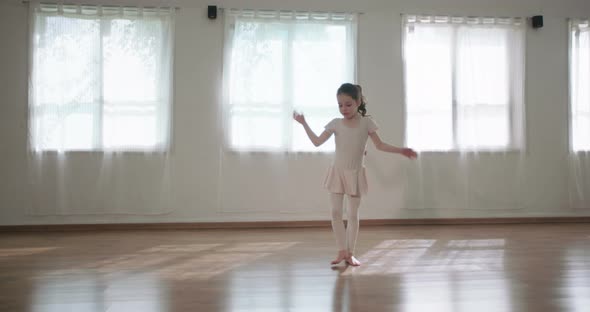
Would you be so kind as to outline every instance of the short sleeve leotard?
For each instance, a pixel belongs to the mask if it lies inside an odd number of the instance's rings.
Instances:
[[[361,117],[359,123],[354,127],[350,127],[345,125],[342,118],[338,118],[334,119],[325,126],[325,129],[335,135],[335,155],[333,163],[328,170],[324,183],[324,187],[333,193],[346,194],[356,196],[364,195],[368,192],[368,187],[364,164],[364,159],[366,144],[369,134],[375,132],[378,128],[374,121],[368,117]]]

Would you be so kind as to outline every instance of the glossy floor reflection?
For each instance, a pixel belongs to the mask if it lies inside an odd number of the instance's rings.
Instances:
[[[352,311],[456,312],[590,311],[590,224],[552,224],[545,225],[396,226],[362,227],[357,250],[362,267],[328,266],[336,251],[329,228],[181,231],[143,231],[0,234],[0,311],[126,311],[156,312],[167,311]]]

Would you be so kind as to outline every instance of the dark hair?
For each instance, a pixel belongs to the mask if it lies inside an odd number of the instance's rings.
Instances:
[[[367,113],[366,104],[366,100],[362,93],[362,86],[349,83],[344,83],[339,87],[337,91],[337,95],[344,94],[349,96],[356,101],[360,100],[360,104],[358,108],[358,112],[364,117]]]

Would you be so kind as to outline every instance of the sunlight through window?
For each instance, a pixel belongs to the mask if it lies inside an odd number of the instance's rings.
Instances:
[[[523,114],[524,40],[524,24],[521,19],[509,19],[414,16],[405,15],[404,20],[404,55],[406,122],[406,144],[419,150],[430,151],[465,150],[499,150],[518,149],[523,147],[524,118]]]
[[[570,122],[571,147],[573,151],[590,151],[590,50],[590,24],[589,20],[570,20],[570,114],[571,124]]]
[[[505,276],[504,255],[505,239],[443,240],[421,239],[408,239],[406,240],[384,240],[359,258],[364,265],[344,272],[342,276],[369,275],[375,276],[394,275],[399,277],[404,311],[446,311],[450,312],[469,311],[510,312],[512,307],[509,295],[509,285]]]
[[[319,147],[314,147],[301,129],[296,127],[291,115],[294,110],[304,113],[309,124],[317,132],[323,131],[323,127],[333,118],[339,115],[335,92],[342,82],[353,82],[355,77],[355,35],[356,21],[353,15],[343,14],[327,14],[323,15],[285,12],[243,12],[229,11],[226,35],[230,43],[225,62],[228,66],[226,73],[226,88],[225,118],[228,124],[227,141],[231,149],[245,151],[334,151],[334,142],[330,141]],[[289,14],[297,14],[296,18]]]
[[[383,241],[361,256],[359,259],[366,264],[352,271],[344,274],[359,274],[363,275],[380,274],[389,274],[421,272],[473,271],[471,272],[504,270],[504,239],[460,240],[452,240],[447,242],[424,239],[411,239],[409,240],[389,240]]]
[[[116,276],[107,277],[96,274],[83,273],[63,275],[50,274],[35,278],[32,299],[32,312],[92,311],[131,311],[154,312],[166,311],[168,305],[166,285],[157,277],[150,274],[143,274],[131,276]]]
[[[83,150],[166,150],[169,143],[169,113],[171,102],[171,65],[173,10],[124,8],[49,4],[31,4],[35,6],[32,28],[32,75],[30,89],[30,120],[31,146],[35,151],[52,150],[62,151]],[[54,14],[60,9],[67,14]]]

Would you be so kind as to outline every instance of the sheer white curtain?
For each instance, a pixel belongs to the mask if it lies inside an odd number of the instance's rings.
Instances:
[[[106,6],[48,4],[31,1],[30,6],[29,141],[31,150],[28,166],[30,192],[28,213],[33,215],[124,214],[149,215],[169,212],[170,190],[168,151],[170,143],[170,113],[172,101],[172,67],[175,9]]]
[[[577,208],[586,207],[590,207],[590,86],[590,19],[569,19],[569,50],[570,62],[569,64],[570,124],[570,198],[572,206]]]
[[[223,102],[220,106],[221,126],[224,142],[219,154],[219,212],[232,212],[232,217],[239,216],[239,212],[245,212],[243,218],[256,218],[255,212],[314,213],[301,199],[302,194],[308,194],[312,198],[325,199],[325,193],[321,186],[323,175],[331,159],[334,144],[332,139],[319,148],[312,145],[301,126],[292,120],[293,109],[304,113],[309,124],[316,133],[320,133],[331,119],[339,116],[336,94],[337,89],[342,83],[356,81],[356,48],[357,14],[227,9],[224,13],[225,33],[223,83]],[[312,155],[306,152],[321,152]],[[322,201],[314,207],[323,205]]]
[[[571,19],[570,22],[570,90],[571,150],[575,151],[590,151],[590,31],[589,20]]]
[[[415,167],[408,168],[408,183],[414,186],[407,205],[412,209],[479,210],[517,210],[536,206],[537,200],[526,198],[526,165],[523,151],[525,147],[524,130],[524,68],[525,22],[520,18],[498,18],[415,15],[402,15],[402,24],[404,73],[406,144],[420,151],[437,153],[422,153]]]
[[[521,18],[488,18],[403,15],[406,128],[406,141],[408,145],[423,151],[467,150],[471,151],[494,150],[518,150],[524,148],[524,94],[523,90],[524,70],[524,44],[525,24]]]
[[[292,122],[292,110],[304,112],[311,127],[320,131],[326,123],[338,114],[335,92],[341,83],[355,81],[356,47],[356,15],[350,14],[295,12],[232,9],[226,11],[224,77],[224,126],[227,146],[232,150],[247,151],[333,151],[332,141],[318,149],[311,144],[303,131]]]
[[[129,150],[167,151],[170,139],[169,122],[172,91],[171,87],[173,24],[174,9],[94,6],[31,3],[31,44],[30,48],[31,64],[29,102],[30,120],[30,146],[34,151]]]

